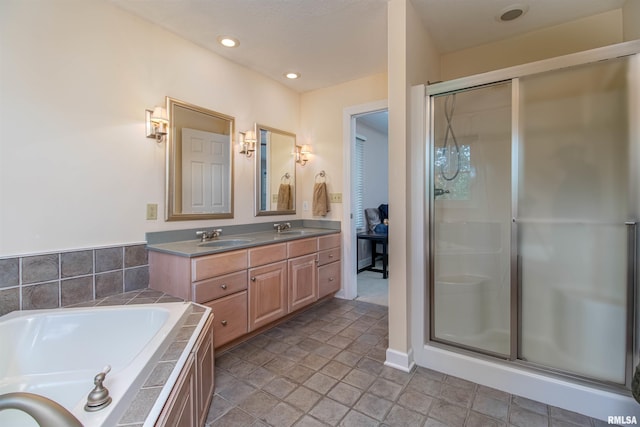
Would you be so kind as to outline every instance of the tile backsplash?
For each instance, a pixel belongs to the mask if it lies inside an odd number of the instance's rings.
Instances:
[[[54,308],[76,304],[148,287],[149,281],[148,256],[145,244],[139,244],[53,253],[0,259],[0,316],[15,310],[41,309]]]

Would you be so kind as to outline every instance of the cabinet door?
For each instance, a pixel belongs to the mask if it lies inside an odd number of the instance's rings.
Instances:
[[[247,333],[247,291],[243,291],[235,294],[206,303],[207,306],[211,307],[215,316],[214,323],[214,346],[218,348],[223,345]]]
[[[196,397],[197,396],[197,418],[199,426],[204,426],[213,394],[214,384],[214,356],[213,333],[213,321],[214,315],[212,314],[209,318],[196,344],[195,359]]]
[[[317,274],[316,264],[317,262],[317,254],[314,254],[288,260],[289,302],[289,313],[314,302],[318,299]]]
[[[318,268],[318,298],[321,298],[332,293],[339,291],[341,287],[341,262],[339,261],[322,266]]]
[[[287,314],[288,310],[287,289],[287,262],[284,261],[248,270],[249,274],[249,293],[248,297],[249,305],[249,331],[252,331],[275,320]]]
[[[187,360],[185,366],[172,391],[155,425],[157,427],[197,427],[196,414],[195,383],[195,367],[193,354],[191,354]]]

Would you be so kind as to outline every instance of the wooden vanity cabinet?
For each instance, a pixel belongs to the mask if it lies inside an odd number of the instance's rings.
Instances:
[[[340,290],[341,286],[341,243],[340,234],[331,234],[333,235],[322,236],[318,238],[318,298],[322,298]]]
[[[254,331],[339,290],[341,286],[341,233],[304,238],[191,258],[149,251],[150,277],[150,287],[181,298],[209,306],[215,314],[213,343],[215,347],[223,346],[241,337],[249,332]]]

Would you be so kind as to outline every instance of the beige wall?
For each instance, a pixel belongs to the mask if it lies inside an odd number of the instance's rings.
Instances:
[[[411,127],[409,102],[411,85],[438,79],[437,70],[439,69],[438,56],[428,33],[418,18],[410,0],[390,0],[388,8],[389,131],[389,208],[390,212],[389,239],[389,269],[392,273],[389,279],[389,349],[400,354],[409,354],[411,329],[410,318],[410,281],[414,279],[411,274],[410,248],[415,244],[412,240],[420,237],[414,235],[411,225],[412,211],[423,202],[416,200],[414,204],[410,199],[414,177],[421,175],[412,161],[422,142],[416,140],[416,146],[412,146],[409,136]]]
[[[441,55],[441,74],[442,80],[448,80],[544,59],[618,43],[623,41],[622,25],[623,21],[622,8],[567,23],[550,27],[500,41]],[[635,0],[626,1],[639,3]],[[636,24],[635,31],[640,26]]]
[[[162,104],[166,95],[235,117],[236,132],[250,129],[255,121],[296,133],[300,122],[300,95],[279,83],[239,66],[103,1],[89,0],[31,0],[3,0],[0,4],[0,159],[0,256],[4,256],[144,241],[145,232],[253,222],[253,161],[235,153],[235,216],[234,220],[164,222],[165,145],[144,137],[144,110]],[[146,221],[146,203],[158,203],[160,220]]]
[[[299,184],[297,191],[298,211],[305,218],[326,219],[343,221],[344,209],[343,204],[331,203],[331,211],[324,217],[313,217],[311,210],[314,176],[322,170],[326,171],[326,181],[329,193],[343,193],[343,171],[345,167],[343,160],[343,129],[342,125],[344,109],[348,107],[387,99],[387,73],[381,73],[334,86],[305,93],[301,95],[301,120],[300,131],[297,141],[298,145],[311,144],[312,150],[309,162],[303,167],[298,168],[297,175]],[[309,211],[302,211],[301,201],[307,201],[309,205]]]
[[[622,8],[623,20],[623,37],[624,41],[640,39],[640,0],[626,0]]]

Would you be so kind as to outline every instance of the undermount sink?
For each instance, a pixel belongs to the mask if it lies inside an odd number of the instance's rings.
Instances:
[[[249,243],[253,240],[249,239],[226,239],[224,240],[215,240],[207,242],[200,243],[199,246],[204,247],[225,247],[241,245]]]
[[[277,234],[292,235],[302,235],[306,233],[306,231],[304,230],[283,230],[285,231],[281,231]]]

